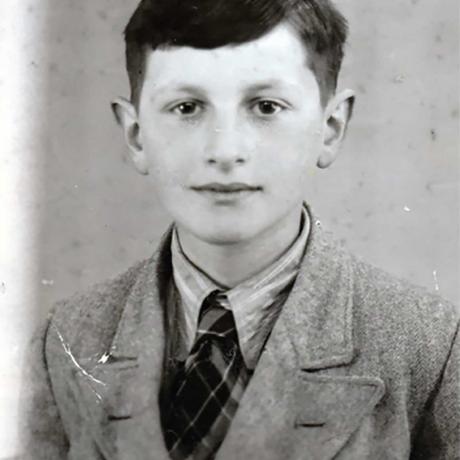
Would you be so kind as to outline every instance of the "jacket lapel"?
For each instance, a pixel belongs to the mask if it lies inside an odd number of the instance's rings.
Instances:
[[[355,355],[353,340],[352,283],[349,257],[325,237],[317,227],[313,226],[301,268],[292,291],[276,323],[234,419],[230,430],[217,456],[222,460],[251,459],[256,451],[263,460],[288,459],[331,459],[337,454],[383,395],[383,383],[377,378],[353,375],[349,366]]]
[[[227,435],[217,455],[219,460],[235,460],[251,458],[256,454],[265,460],[330,459],[335,457],[383,395],[383,383],[377,378],[353,374],[351,366],[356,351],[353,342],[352,281],[349,258],[313,225],[307,247],[307,251],[292,291],[275,325]],[[93,430],[92,435],[103,455],[111,459],[168,460],[168,456],[162,436],[158,400],[165,344],[163,300],[165,295],[162,289],[171,277],[169,233],[159,252],[143,268],[127,302],[109,353],[98,360],[87,375],[77,371],[75,378],[77,396]]]
[[[138,460],[156,459],[163,460],[169,459],[164,443],[161,428],[158,400],[164,357],[164,315],[161,298],[161,287],[164,265],[161,260],[169,255],[161,251],[149,260],[140,273],[127,301],[109,352],[100,358],[88,372],[75,374],[75,391],[81,403],[80,408],[87,418],[92,431],[91,435],[104,457],[111,459],[121,459],[134,458]],[[162,247],[169,248],[166,241]]]

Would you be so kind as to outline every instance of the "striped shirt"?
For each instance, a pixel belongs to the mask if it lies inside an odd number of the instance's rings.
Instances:
[[[174,281],[180,296],[179,309],[179,319],[184,323],[179,325],[187,353],[192,347],[196,332],[199,313],[203,301],[212,291],[219,289],[225,291],[227,302],[222,306],[232,310],[235,320],[240,348],[247,368],[253,370],[256,366],[263,346],[273,327],[284,302],[280,301],[286,288],[291,285],[297,275],[298,271],[305,249],[310,229],[310,221],[307,211],[303,207],[300,233],[294,242],[281,257],[265,269],[247,280],[230,289],[220,286],[190,261],[182,250],[177,232],[173,233],[171,248]]]

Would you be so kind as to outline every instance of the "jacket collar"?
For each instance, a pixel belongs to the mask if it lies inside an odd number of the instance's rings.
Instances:
[[[353,312],[352,295],[353,289],[349,255],[321,228],[321,224],[308,209],[312,226],[306,247],[306,252],[303,258],[296,281],[280,315],[288,325],[288,335],[298,360],[298,365],[305,369],[318,369],[343,365],[352,362],[354,352],[352,322]],[[171,227],[163,239],[158,250],[146,264],[140,274],[124,310],[110,352],[111,357],[122,356],[140,357],[153,352],[145,346],[145,337],[152,337],[151,332],[144,336],[145,328],[139,326],[154,322],[154,328],[159,332],[167,322],[162,305],[165,305],[168,287],[172,274],[171,253],[170,249],[172,234]],[[155,341],[155,349],[159,348]]]
[[[302,439],[309,439],[309,448],[318,450],[318,458],[331,458],[358,425],[363,413],[378,401],[382,392],[381,383],[361,377],[330,378],[302,372],[343,366],[352,362],[354,354],[352,320],[352,280],[349,256],[322,231],[319,223],[310,214],[312,226],[305,256],[293,288],[274,327],[251,381],[242,399],[231,428],[219,452],[218,459],[247,459],[248,449],[260,448],[264,450],[267,459],[277,459],[288,453],[284,458],[296,458],[296,450],[305,447],[293,425],[313,426],[308,435],[302,433]],[[102,452],[110,458],[136,458],[140,460],[151,458],[152,446],[155,446],[156,459],[168,459],[162,437],[158,401],[168,324],[163,307],[172,275],[170,246],[171,229],[164,239],[159,250],[141,269],[124,309],[109,353],[92,370],[91,376],[104,384],[95,389],[96,383],[81,376],[80,396],[84,398],[93,419],[98,420],[94,435]],[[350,409],[342,414],[331,401],[349,401]],[[306,414],[314,419],[317,413],[320,420],[305,420]],[[323,428],[321,424],[328,418],[333,421]],[[324,404],[331,406],[324,412]]]
[[[298,365],[304,369],[320,369],[348,364],[352,361],[355,351],[353,341],[353,307],[352,298],[353,288],[350,256],[334,241],[332,237],[322,230],[320,221],[311,216],[312,228],[298,276],[288,299],[283,309],[282,314],[288,327],[288,334],[298,358]]]

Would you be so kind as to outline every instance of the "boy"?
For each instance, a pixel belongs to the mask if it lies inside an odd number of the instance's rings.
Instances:
[[[58,305],[36,344],[28,448],[30,458],[57,459],[267,459],[458,458],[459,423],[457,319],[453,308],[438,298],[382,273],[347,254],[324,234],[304,200],[305,185],[314,167],[327,168],[335,159],[350,119],[354,96],[350,90],[335,94],[346,35],[346,22],[328,0],[198,0],[191,2],[168,0],[143,0],[126,27],[127,66],[131,87],[131,100],[119,98],[112,104],[136,170],[148,177],[174,222],[156,254],[116,278]]]

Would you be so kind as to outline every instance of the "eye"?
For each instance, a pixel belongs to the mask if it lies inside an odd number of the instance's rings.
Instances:
[[[174,106],[171,110],[172,112],[184,117],[192,117],[197,115],[202,111],[202,107],[198,102],[192,101],[186,101]]]
[[[256,102],[253,108],[257,115],[266,117],[267,116],[272,116],[277,114],[285,108],[279,103],[271,100],[261,100]]]

